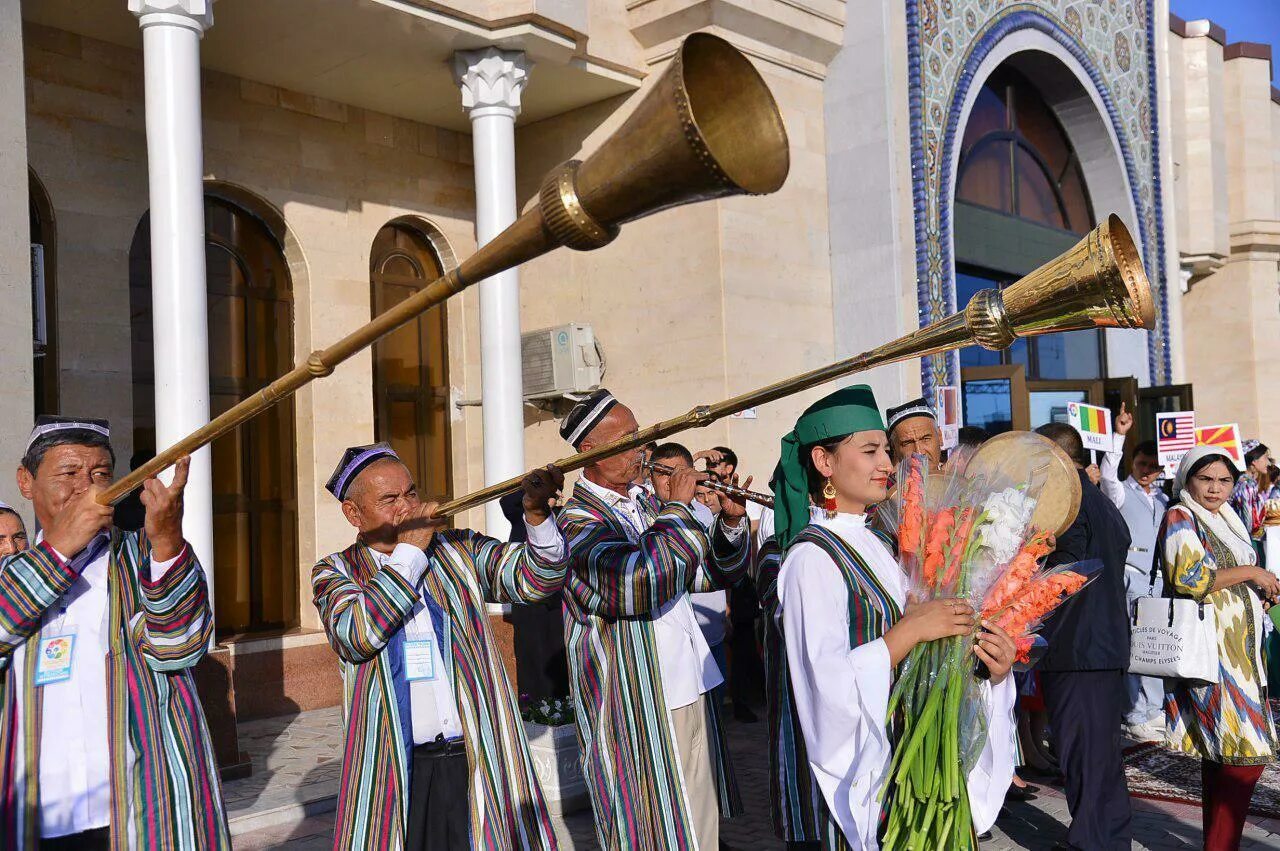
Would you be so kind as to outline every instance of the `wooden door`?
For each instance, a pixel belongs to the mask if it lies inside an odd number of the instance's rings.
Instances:
[[[375,431],[376,439],[390,443],[414,475],[422,498],[438,498],[451,493],[446,321],[444,305],[438,305],[378,342],[373,346]],[[370,268],[372,314],[377,315],[400,303],[443,274],[440,262],[424,236],[409,227],[395,224],[382,227],[372,244]]]

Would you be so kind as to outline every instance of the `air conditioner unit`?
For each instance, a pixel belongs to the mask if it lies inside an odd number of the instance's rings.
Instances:
[[[603,374],[603,359],[590,326],[569,324],[525,333],[521,339],[523,393],[525,399],[544,399],[588,393],[600,386]]]

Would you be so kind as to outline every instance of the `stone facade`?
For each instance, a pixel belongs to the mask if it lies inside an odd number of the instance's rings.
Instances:
[[[1274,392],[1273,369],[1280,358],[1280,92],[1271,86],[1271,50],[1265,45],[1228,41],[1226,32],[1210,22],[1173,20],[1170,37],[1173,144],[1177,171],[1178,235],[1187,290],[1183,297],[1186,379],[1193,384],[1198,421],[1239,423],[1245,436],[1258,437],[1273,445],[1280,440],[1280,399]]]

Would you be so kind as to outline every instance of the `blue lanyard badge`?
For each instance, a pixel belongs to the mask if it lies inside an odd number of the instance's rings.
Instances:
[[[37,650],[38,655],[35,676],[35,685],[39,686],[66,681],[72,677],[75,640],[75,632],[40,638]]]

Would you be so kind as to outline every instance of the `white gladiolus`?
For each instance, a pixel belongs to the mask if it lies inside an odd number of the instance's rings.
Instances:
[[[1005,564],[1017,554],[1027,526],[1037,502],[1017,488],[1007,488],[1000,492],[989,495],[983,505],[984,523],[977,530],[978,544],[990,551],[992,562],[997,566]]]

